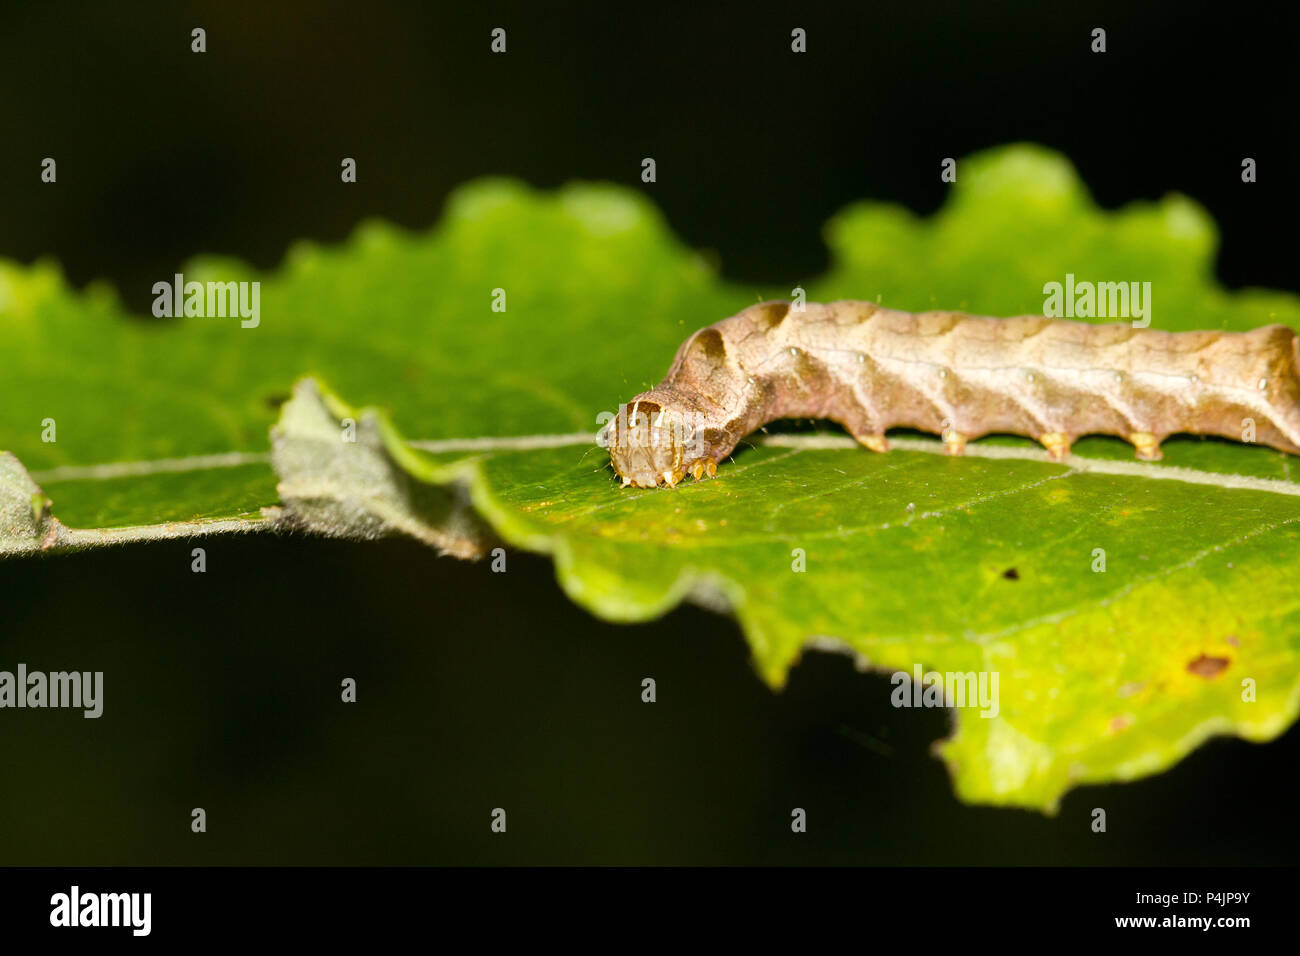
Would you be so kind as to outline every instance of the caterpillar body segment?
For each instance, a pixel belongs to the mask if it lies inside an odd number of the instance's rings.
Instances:
[[[999,319],[942,311],[908,313],[857,300],[806,305],[801,311],[776,301],[760,303],[695,333],[683,343],[662,383],[628,402],[602,434],[615,472],[627,486],[674,485],[686,475],[710,475],[745,436],[777,418],[828,418],[840,424],[866,448],[884,453],[889,428],[905,427],[941,434],[947,453],[962,454],[967,442],[991,433],[1024,434],[1040,442],[1054,459],[1065,459],[1073,441],[1086,434],[1116,434],[1133,444],[1138,458],[1159,459],[1161,441],[1175,433],[1211,435],[1242,441],[1253,429],[1253,441],[1300,455],[1300,388],[1296,333],[1275,324],[1243,333],[1214,331],[1168,332],[1123,323],[1097,324],[1033,316]]]

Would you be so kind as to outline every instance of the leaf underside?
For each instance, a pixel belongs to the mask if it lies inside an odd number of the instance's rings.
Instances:
[[[510,181],[482,180],[457,192],[437,229],[415,236],[372,222],[337,250],[299,243],[278,272],[261,276],[239,262],[201,258],[183,267],[187,281],[261,281],[261,324],[242,329],[238,318],[132,318],[105,286],[71,291],[53,264],[0,264],[0,337],[10,358],[0,388],[0,555],[163,537],[291,527],[360,539],[398,532],[466,558],[501,543],[553,555],[561,585],[575,601],[609,620],[647,620],[688,599],[731,611],[739,620],[762,678],[779,687],[806,647],[842,650],[866,668],[997,674],[997,708],[956,707],[955,733],[938,747],[962,800],[1053,810],[1072,785],[1131,779],[1166,768],[1213,733],[1269,740],[1293,722],[1300,704],[1300,621],[1290,580],[1299,566],[1300,487],[1291,481],[1292,458],[1261,447],[1187,438],[1169,440],[1162,464],[1137,464],[1118,440],[1085,438],[1066,463],[1051,462],[1028,441],[1007,437],[976,442],[967,458],[941,456],[933,438],[904,439],[889,455],[868,454],[840,435],[775,434],[743,446],[713,479],[665,490],[619,489],[594,438],[598,416],[657,381],[686,335],[761,298],[790,296],[790,287],[753,289],[726,282],[675,240],[648,201],[621,187],[580,185],[542,194]],[[1272,321],[1298,326],[1300,299],[1277,291],[1224,292],[1212,279],[1215,228],[1202,209],[1182,196],[1101,212],[1061,156],[1019,145],[965,159],[948,205],[929,221],[877,202],[848,207],[827,226],[834,267],[805,285],[811,299],[868,298],[911,311],[942,307],[989,315],[1040,314],[1045,281],[1151,281],[1153,328],[1246,330]],[[492,312],[493,289],[506,290],[507,311]]]

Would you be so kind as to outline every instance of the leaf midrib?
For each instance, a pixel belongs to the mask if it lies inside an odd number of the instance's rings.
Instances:
[[[1300,483],[1228,472],[1207,471],[1178,466],[1087,457],[1074,454],[1055,461],[1044,450],[972,443],[966,446],[965,456],[978,459],[1028,461],[1060,466],[1072,474],[1100,474],[1148,480],[1166,480],[1217,487],[1228,490],[1246,490],[1300,497]],[[166,473],[180,473],[271,462],[270,452],[224,452],[183,457],[80,465],[63,465],[30,474],[37,484],[72,480],[112,480]],[[429,453],[524,451],[594,444],[590,433],[514,435],[407,441],[408,446]],[[836,435],[766,435],[753,440],[753,444],[799,451],[830,450],[862,450],[851,437]],[[921,438],[891,438],[891,447],[903,451],[942,455],[945,449],[941,441]]]

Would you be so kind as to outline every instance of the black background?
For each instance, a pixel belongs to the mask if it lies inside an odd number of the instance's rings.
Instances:
[[[372,215],[425,229],[453,187],[482,174],[512,174],[540,186],[603,178],[648,191],[686,242],[715,252],[724,275],[757,283],[812,277],[827,265],[819,226],[845,203],[870,196],[930,213],[944,200],[938,162],[1009,141],[1035,141],[1067,153],[1104,207],[1181,190],[1206,206],[1222,228],[1221,281],[1296,290],[1296,24],[1266,5],[1083,3],[795,5],[271,3],[46,4],[6,7],[0,20],[0,256],[60,259],[74,285],[107,277],[134,308],[147,311],[152,283],[198,252],[233,254],[271,268],[294,238],[338,241]],[[944,714],[890,709],[886,677],[856,673],[846,658],[813,654],[795,669],[786,692],[771,694],[750,669],[744,640],[731,620],[685,607],[650,625],[623,628],[594,620],[557,591],[549,561],[513,553],[507,575],[442,558],[405,540],[370,544],[267,537],[207,541],[208,573],[192,575],[187,541],[0,565],[0,662],[107,671],[106,716],[95,722],[67,712],[5,712],[0,721],[0,861],[8,863],[1147,863],[1294,863],[1300,843],[1291,788],[1300,745],[1296,729],[1268,746],[1217,739],[1157,778],[1071,792],[1057,817],[960,805],[927,745],[947,732]],[[359,704],[337,702],[341,677],[358,678]],[[339,184],[340,157],[358,159],[359,183]],[[809,810],[809,833],[790,834],[790,807]],[[507,28],[509,53],[489,54],[489,30]],[[38,182],[42,157],[58,159],[57,186]],[[508,835],[488,831],[492,807],[509,810]],[[189,809],[207,809],[209,833],[190,834]],[[658,679],[659,703],[640,703],[641,677]],[[658,183],[639,183],[641,157],[657,158]],[[808,54],[788,52],[792,27],[808,30]],[[190,53],[192,27],[207,29],[207,54]],[[1244,156],[1259,161],[1259,182],[1240,182]],[[1107,29],[1108,53],[1089,52],[1094,26]],[[1108,833],[1091,833],[1091,808],[1107,809]]]

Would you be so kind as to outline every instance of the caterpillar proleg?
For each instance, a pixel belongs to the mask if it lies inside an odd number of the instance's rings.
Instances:
[[[967,441],[992,433],[1024,434],[1042,443],[1053,458],[1063,459],[1078,436],[1096,433],[1121,436],[1133,444],[1138,458],[1159,459],[1161,441],[1175,433],[1213,435],[1241,441],[1250,422],[1257,442],[1300,455],[1300,382],[1295,331],[1277,324],[1242,333],[1214,331],[1168,332],[1119,323],[1095,324],[1033,316],[999,319],[942,311],[908,313],[861,301],[839,301],[792,310],[788,302],[763,302],[692,334],[682,345],[662,383],[628,401],[601,434],[615,472],[626,486],[676,485],[687,474],[708,476],[748,433],[780,418],[827,418],[840,424],[867,449],[888,451],[887,429],[905,427],[942,434],[947,452],[961,455]]]

